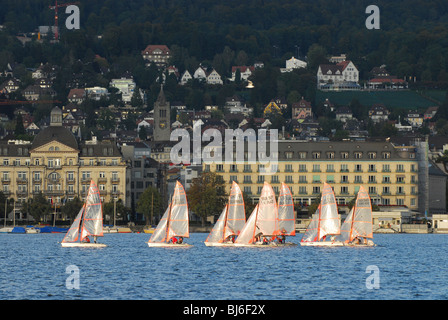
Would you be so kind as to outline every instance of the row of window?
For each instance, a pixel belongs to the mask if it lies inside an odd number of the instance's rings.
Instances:
[[[65,189],[63,189],[61,184],[48,184],[46,190],[42,190],[41,186],[40,184],[36,184],[32,186],[33,193],[37,193],[45,191],[48,192],[67,192],[67,194],[75,194],[75,185],[71,184],[67,184]],[[17,185],[17,193],[27,193],[28,189],[26,185]],[[3,185],[2,191],[7,194],[11,192],[10,185]],[[115,194],[119,192],[118,185],[111,185],[111,193]],[[81,187],[81,193],[86,193],[89,187],[89,184],[82,184]],[[98,184],[98,188],[101,193],[106,191],[106,184]]]
[[[52,172],[47,177],[49,180],[56,181],[61,179],[61,175],[56,172]],[[87,181],[91,179],[91,171],[81,171],[81,177],[83,181]],[[21,180],[26,181],[28,177],[27,172],[23,171],[19,171],[17,174],[17,179]],[[33,181],[42,181],[42,172],[32,172]],[[69,171],[66,175],[66,181],[75,181],[75,172]],[[2,182],[10,181],[10,172],[2,172]],[[119,181],[119,172],[111,172],[111,181]],[[107,175],[106,172],[99,172],[99,178],[107,179]]]
[[[378,195],[381,193],[377,192],[382,190],[381,195],[385,196],[400,195],[406,195],[404,187],[398,186],[400,187],[396,187],[394,195],[390,187],[384,187],[380,190],[375,187],[369,187],[368,191],[370,195]],[[313,186],[312,189],[307,188],[307,186],[298,186],[298,195],[307,195],[310,190],[312,195],[317,195],[321,193],[321,186]],[[348,186],[341,186],[339,190],[335,190],[336,195],[350,195],[349,188]],[[252,194],[252,187],[248,186],[244,186],[243,191],[248,194]],[[417,187],[411,187],[411,195],[417,195]],[[257,186],[257,194],[261,194],[263,186]],[[274,191],[277,195],[279,191],[279,186],[272,186]],[[355,186],[353,195],[359,191],[359,186]],[[294,194],[293,190],[290,191]]]
[[[366,165],[358,164],[354,164],[354,172],[362,172]],[[321,172],[322,168],[321,164],[312,164],[312,172]],[[298,172],[307,172],[308,164],[299,164],[298,168]],[[377,165],[373,164],[368,164],[367,168],[368,172],[377,172]],[[397,164],[395,167],[395,172],[405,172],[405,166],[402,164]],[[334,164],[327,164],[325,168],[327,172],[335,172],[336,170]],[[293,168],[293,164],[285,164],[284,168],[284,172],[294,172]],[[340,172],[349,172],[349,164],[340,164]],[[383,164],[381,168],[383,172],[391,172],[391,164]],[[238,172],[238,164],[231,164],[229,168],[229,172]],[[252,165],[248,164],[244,164],[243,172],[252,172]],[[224,172],[224,164],[216,164],[216,172]],[[266,168],[264,164],[259,164],[257,167],[258,172],[263,172]],[[410,172],[417,172],[417,166],[414,164],[410,164]],[[210,171],[210,165],[205,165],[205,171]],[[278,165],[274,165],[274,171],[278,171],[279,167]]]
[[[87,160],[81,159],[80,158],[79,163],[80,166],[88,165],[92,166],[97,165],[103,166],[110,165],[119,165],[119,159],[113,159],[109,161],[105,159],[95,160],[97,159],[91,159]],[[8,159],[3,159],[2,163],[4,167],[5,166],[9,166],[10,164],[14,166],[19,166],[23,165],[26,166],[30,166],[32,160],[28,159],[16,159],[12,160]],[[60,168],[62,165],[62,160],[59,158],[51,158],[47,160],[47,164],[46,162],[47,167],[52,168]],[[39,166],[44,163],[41,158],[35,158],[33,162],[35,166]],[[74,159],[70,158],[65,165],[76,165],[77,163]]]
[[[353,181],[349,181],[349,175],[344,175],[340,176],[340,180],[336,182],[334,175],[327,175],[324,180],[328,183],[333,183],[337,182],[342,183],[351,183],[349,182],[358,183],[392,183],[391,177],[387,175],[382,176],[382,180],[378,181],[376,175],[370,175],[367,177],[367,181],[364,181],[362,176],[354,176]],[[310,182],[315,183],[321,183],[322,181],[320,175],[312,175],[312,181],[308,181],[306,176],[301,175],[298,179],[298,183],[306,183]],[[396,178],[395,183],[400,184],[406,183],[405,176],[403,175],[397,175]],[[248,184],[252,183],[252,176],[243,176],[242,184]],[[257,178],[256,183],[263,183],[267,181],[266,176],[260,174]],[[295,183],[292,175],[288,175],[284,177],[284,183]],[[279,176],[275,175],[270,176],[270,183],[280,183]],[[417,184],[417,176],[414,175],[410,177],[410,183]],[[233,180],[238,183],[238,177],[234,175],[230,175],[229,179],[231,184]]]

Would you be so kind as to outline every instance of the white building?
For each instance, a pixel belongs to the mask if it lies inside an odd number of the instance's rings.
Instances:
[[[286,60],[285,66],[286,64],[286,67],[285,68],[281,68],[280,71],[284,73],[285,72],[290,72],[294,70],[295,69],[305,68],[307,67],[307,63],[304,61],[297,59],[294,57],[290,58],[292,59]]]
[[[230,81],[235,81],[235,78],[237,70],[241,71],[240,72],[241,80],[245,81],[249,80],[248,79],[253,73],[255,69],[255,67],[253,66],[233,66],[232,69],[232,79],[231,77]]]
[[[188,83],[192,78],[193,80],[193,78],[187,69],[182,75],[180,81],[180,85],[184,85]]]
[[[321,64],[318,69],[317,76],[317,85],[318,89],[327,90],[347,90],[360,89],[359,83],[359,71],[353,63],[354,62],[348,61],[343,61],[337,64]]]
[[[123,77],[119,79],[112,79],[109,86],[117,88],[122,95],[122,101],[125,102],[130,102],[136,86],[135,82],[134,82],[132,77],[126,76]]]

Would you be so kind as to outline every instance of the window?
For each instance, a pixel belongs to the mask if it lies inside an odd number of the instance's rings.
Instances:
[[[244,172],[252,172],[251,165],[245,164],[244,167]]]
[[[327,183],[334,183],[335,179],[334,181],[334,175],[327,175],[326,180]]]
[[[369,172],[376,172],[376,168],[375,164],[369,164],[369,167],[368,168]]]
[[[288,175],[290,176],[286,176],[285,178],[285,182],[288,183],[293,183],[293,179],[292,176]]]
[[[397,164],[397,172],[404,172],[404,165],[402,164]]]
[[[112,172],[112,181],[119,181],[118,172]]]
[[[383,168],[382,171],[385,172],[390,172],[390,165],[388,164],[383,164]]]
[[[376,194],[376,187],[369,187],[368,190],[369,194]]]
[[[383,187],[383,194],[390,194],[390,187]]]
[[[279,183],[279,177],[275,175],[271,177],[271,183]]]
[[[368,180],[369,183],[376,183],[376,177],[373,175],[369,175]]]
[[[70,181],[74,181],[74,172],[68,172],[67,175],[67,180]]]
[[[285,167],[285,172],[291,172],[294,170],[292,168],[292,164],[286,164]]]
[[[321,170],[320,169],[320,165],[318,164],[313,164],[313,172],[320,172]]]
[[[292,159],[293,157],[293,152],[287,151],[289,152],[285,152],[285,158],[288,159]]]
[[[346,186],[341,186],[341,192],[339,193],[344,194],[348,194],[348,187]]]
[[[399,183],[404,183],[405,181],[405,177],[403,176],[397,176],[396,178],[396,182]]]
[[[344,172],[349,172],[348,167],[348,165],[346,164],[341,164],[341,170],[339,171]]]
[[[369,152],[368,154],[368,158],[371,159],[376,159],[376,152]]]
[[[247,175],[245,175],[243,179],[243,183],[251,183],[251,176]]]
[[[348,176],[346,175],[342,175],[341,178],[341,183],[348,183]]]
[[[383,181],[381,182],[386,183],[390,183],[390,176],[383,176]]]
[[[307,177],[302,175],[300,176],[299,177],[299,183],[306,183],[307,182],[306,178]]]
[[[321,182],[320,177],[320,175],[313,175],[313,183],[320,183]]]
[[[320,187],[318,186],[314,186],[313,189],[313,194],[319,194],[320,192]]]
[[[354,183],[362,183],[362,176],[358,175],[357,174],[354,178]]]
[[[304,186],[299,186],[299,194],[307,194],[306,187]]]
[[[216,167],[216,172],[223,172],[223,165],[221,164],[217,164]]]
[[[300,160],[301,159],[306,159],[307,153],[308,152],[299,152],[298,156]]]
[[[341,152],[341,158],[344,159],[348,159],[349,157],[349,153],[347,152]]]
[[[362,152],[355,152],[354,155],[355,159],[361,159],[362,157]]]
[[[299,164],[299,172],[307,172],[306,165],[304,164]]]
[[[327,168],[326,171],[329,172],[334,172],[335,170],[334,169],[334,165],[332,164],[327,164]]]
[[[320,159],[321,155],[321,153],[319,152],[313,152],[312,154],[312,158],[315,159]]]
[[[264,183],[265,180],[265,176],[263,175],[259,175],[257,179],[257,183]]]
[[[382,158],[385,159],[389,159],[391,156],[390,152],[383,152],[382,154]]]
[[[327,159],[334,159],[335,153],[333,152],[327,152]]]
[[[252,193],[251,188],[250,186],[244,186],[243,189],[244,193],[249,194],[251,194]]]
[[[362,165],[358,164],[356,164],[355,167],[355,172],[362,172]]]

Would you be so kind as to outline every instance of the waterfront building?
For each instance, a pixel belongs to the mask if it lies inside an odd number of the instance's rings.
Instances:
[[[273,174],[262,174],[264,165],[256,161],[238,163],[234,161],[229,161],[217,163],[203,163],[203,170],[215,172],[223,177],[228,192],[233,181],[237,182],[245,193],[251,196],[257,202],[265,180],[273,185],[274,191],[278,192],[281,182],[285,182],[290,187],[295,203],[301,205],[309,205],[319,197],[324,182],[329,183],[334,189],[338,204],[345,205],[354,199],[361,185],[369,191],[373,204],[388,206],[394,205],[405,206],[411,210],[418,210],[418,170],[419,164],[416,158],[416,146],[397,146],[389,142],[365,142],[355,141],[333,142],[306,142],[295,140],[279,140],[278,145],[278,165],[277,172]],[[246,145],[244,152],[245,159],[250,159],[251,155]]]
[[[50,126],[40,131],[31,143],[27,141],[0,141],[0,158],[1,190],[9,198],[13,198],[18,204],[18,208],[24,202],[36,195],[41,193],[58,208],[65,202],[78,197],[83,201],[87,193],[91,178],[97,183],[102,201],[106,202],[121,198],[126,206],[126,175],[127,165],[115,143],[98,141],[94,138],[90,141],[84,141],[78,142],[73,133],[62,125],[62,110],[56,107],[51,111]],[[57,219],[65,218],[58,214]]]

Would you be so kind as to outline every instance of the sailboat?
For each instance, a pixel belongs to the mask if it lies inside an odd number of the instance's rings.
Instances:
[[[235,246],[269,246],[276,245],[276,243],[269,241],[273,238],[280,235],[278,213],[278,209],[274,192],[271,185],[265,182],[259,198],[259,202],[252,212],[244,227],[235,241]]]
[[[290,242],[286,243],[284,242],[285,236],[295,236],[295,220],[296,220],[292,195],[289,187],[284,183],[282,183],[278,200],[278,214],[280,235],[279,239],[283,239],[277,244],[284,245],[297,245]]]
[[[341,235],[337,237],[347,246],[374,246],[373,241],[367,239],[373,239],[373,231],[372,214],[371,203],[369,195],[365,188],[361,186],[358,192],[355,204],[341,227]]]
[[[239,186],[236,182],[233,182],[230,192],[229,199],[214,227],[205,241],[205,246],[233,246],[235,237],[239,235],[246,222],[245,215],[245,206],[242,192]]]
[[[62,247],[106,247],[106,244],[98,243],[96,241],[96,237],[103,237],[103,222],[102,205],[99,191],[97,186],[93,180],[92,180],[90,184],[87,196],[85,202],[65,236],[61,243]],[[90,242],[90,237],[94,237],[94,243]]]
[[[183,238],[189,238],[189,227],[188,204],[185,191],[181,183],[177,181],[171,201],[155,230],[147,243],[149,247],[191,247],[191,245],[183,242]]]
[[[343,246],[343,243],[335,240],[335,236],[340,235],[340,221],[336,201],[333,190],[329,184],[324,183],[324,187],[322,192],[321,201],[318,208],[312,217],[312,220],[307,229],[300,243],[303,246]],[[326,241],[328,236],[331,237],[330,241]]]

